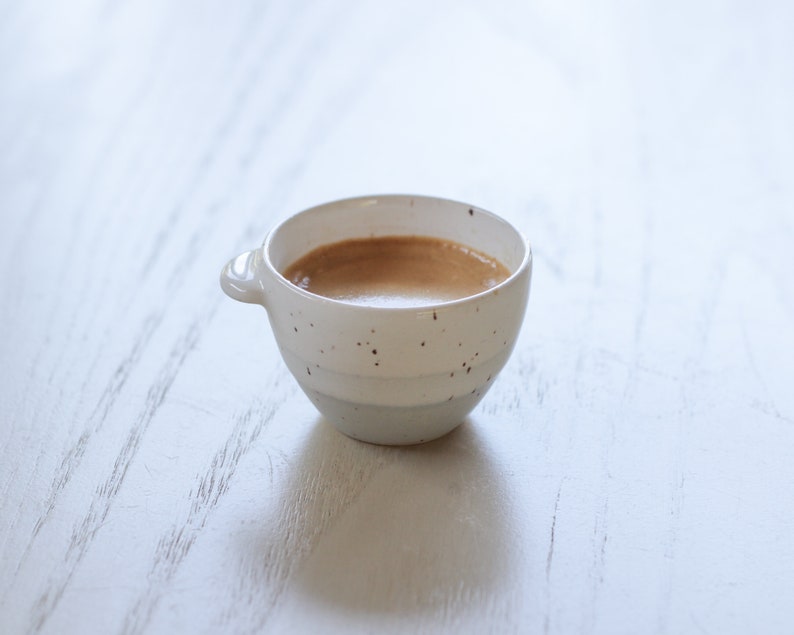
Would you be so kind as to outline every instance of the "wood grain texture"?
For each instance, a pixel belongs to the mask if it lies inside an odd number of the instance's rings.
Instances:
[[[199,4],[84,0],[66,5],[44,0],[0,5],[0,439],[0,633],[336,632],[343,633],[788,633],[794,594],[794,280],[790,273],[794,240],[794,11],[786,3],[494,3],[254,2]],[[532,240],[536,268],[527,319],[514,356],[483,403],[457,431],[430,445],[399,449],[360,444],[338,434],[311,408],[280,360],[263,311],[229,302],[217,285],[225,260],[258,244],[275,221],[315,203],[373,192],[415,192],[464,200],[501,214],[519,226]]]

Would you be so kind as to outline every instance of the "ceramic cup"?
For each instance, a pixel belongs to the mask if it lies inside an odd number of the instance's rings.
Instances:
[[[388,195],[347,199],[317,206],[292,216],[275,227],[265,239],[263,246],[232,259],[220,273],[223,292],[236,300],[265,306],[282,358],[300,386],[324,417],[349,437],[372,443],[391,445],[417,444],[437,438],[456,428],[484,396],[507,361],[519,333],[528,300],[532,265],[530,245],[513,226],[490,212],[462,203],[422,196]],[[315,295],[292,284],[279,273],[295,260],[321,245],[348,239],[388,235],[416,235],[436,237],[465,244],[500,260],[512,275],[490,290],[460,299],[426,306],[391,308],[362,306]]]

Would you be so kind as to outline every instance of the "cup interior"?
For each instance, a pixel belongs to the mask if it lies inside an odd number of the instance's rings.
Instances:
[[[428,236],[454,241],[471,247],[500,260],[513,275],[520,269],[528,256],[528,244],[521,234],[511,225],[494,214],[463,203],[429,197],[404,195],[383,195],[342,200],[311,208],[288,219],[276,227],[265,240],[264,251],[265,260],[279,274],[300,257],[320,246],[349,239],[398,235]]]

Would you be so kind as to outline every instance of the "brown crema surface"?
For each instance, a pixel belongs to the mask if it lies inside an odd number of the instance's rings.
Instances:
[[[321,296],[362,305],[399,307],[420,306],[458,299],[482,292],[498,284],[510,275],[508,269],[496,259],[457,242],[425,236],[389,236],[347,240],[322,246],[303,256],[283,271],[284,277],[297,286]]]

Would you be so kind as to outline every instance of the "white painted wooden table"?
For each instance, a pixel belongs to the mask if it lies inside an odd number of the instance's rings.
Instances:
[[[794,633],[794,14],[791,3],[445,2],[57,2],[11,0],[0,11],[0,633]],[[532,296],[518,349],[486,400],[456,432],[437,442],[404,450],[349,441],[321,419],[284,369],[262,310],[223,297],[216,278],[225,260],[259,243],[274,222],[311,204],[377,191],[423,193],[463,200],[503,214],[531,237],[536,257]]]

